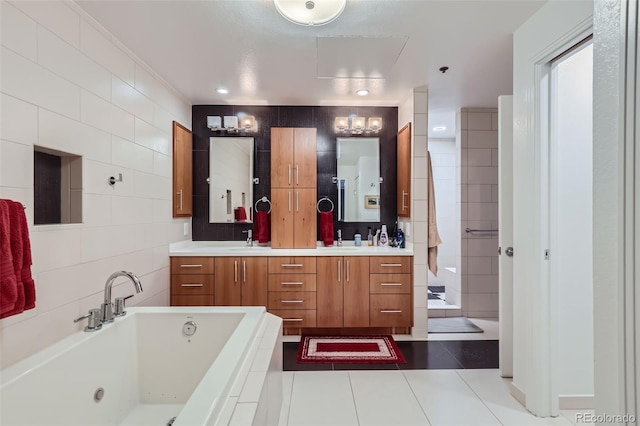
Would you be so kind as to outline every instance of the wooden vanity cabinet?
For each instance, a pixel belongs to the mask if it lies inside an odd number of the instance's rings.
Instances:
[[[271,200],[272,204],[271,221],[271,248],[315,248],[317,244],[317,214],[316,210],[317,194],[317,151],[316,128],[271,128]]]
[[[171,306],[213,306],[215,301],[214,294],[214,262],[212,257],[171,257],[171,265],[170,302]]]
[[[317,282],[315,257],[269,257],[268,298],[268,311],[273,314],[279,316],[283,319],[283,329],[296,329],[316,327],[316,308],[317,304],[316,297]]]
[[[317,327],[368,327],[370,322],[369,315],[369,257],[365,256],[343,257],[317,257],[317,264],[318,269],[317,278]]]
[[[411,152],[411,123],[407,123],[398,133],[397,138],[397,215],[401,217],[410,217],[411,209],[411,167],[412,163]]]
[[[192,216],[192,195],[193,191],[192,160],[193,156],[192,147],[192,132],[175,121],[173,123],[173,217],[188,217]]]
[[[267,257],[215,257],[215,268],[216,272],[214,280],[215,284],[215,292],[216,296],[215,301],[217,306],[267,306]]]
[[[369,287],[370,323],[370,327],[409,327],[413,326],[412,273],[412,257],[404,256],[375,256],[370,258],[370,266]]]

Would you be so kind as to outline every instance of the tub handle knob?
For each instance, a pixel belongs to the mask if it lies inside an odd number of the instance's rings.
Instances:
[[[102,325],[100,318],[100,309],[90,309],[87,314],[74,320],[73,322],[76,323],[84,319],[88,319],[87,325],[84,329],[84,331],[89,332],[95,331],[101,329]]]
[[[133,297],[133,294],[130,295],[125,297],[119,297],[115,298],[115,307],[114,316],[118,317],[123,316],[126,314],[125,307],[125,300],[129,299],[129,298]]]

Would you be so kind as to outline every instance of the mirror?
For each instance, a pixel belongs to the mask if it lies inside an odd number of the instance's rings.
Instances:
[[[337,184],[338,190],[338,220],[346,222],[380,222],[380,183],[379,138],[357,138],[337,138],[337,170],[338,180]]]
[[[253,215],[253,176],[254,154],[254,139],[250,137],[210,137],[210,146],[209,223],[251,223]]]

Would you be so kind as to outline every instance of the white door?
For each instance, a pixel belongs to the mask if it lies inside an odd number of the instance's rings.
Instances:
[[[499,199],[498,203],[499,217],[499,320],[499,369],[501,377],[513,377],[513,371],[513,237],[513,96],[499,96],[498,114],[499,144],[498,148],[499,160]]]
[[[548,80],[551,60],[590,34],[593,22],[593,3],[589,1],[566,2],[554,1],[547,3],[514,33],[513,158],[513,198],[514,206],[513,249],[514,302],[513,341],[513,394],[526,401],[526,408],[538,416],[558,416],[558,392],[553,362],[555,350],[552,333],[554,325],[548,262],[549,236],[548,173],[549,101]]]

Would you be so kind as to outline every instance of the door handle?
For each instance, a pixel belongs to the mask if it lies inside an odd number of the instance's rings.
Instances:
[[[243,283],[246,283],[246,262],[247,261],[243,260]]]
[[[292,166],[290,162],[288,165],[288,185],[291,185],[292,171]]]
[[[296,164],[296,185],[299,185],[299,164]]]
[[[338,282],[342,281],[341,280],[341,261],[339,260],[337,261],[338,269],[338,275],[337,273],[338,278]]]
[[[238,280],[238,262],[236,261],[234,261],[234,282],[237,282]]]
[[[510,257],[512,257],[514,253],[514,251],[513,247],[507,247],[505,251],[505,254]]]
[[[349,282],[350,280],[350,262],[348,259],[346,262],[346,282]]]

